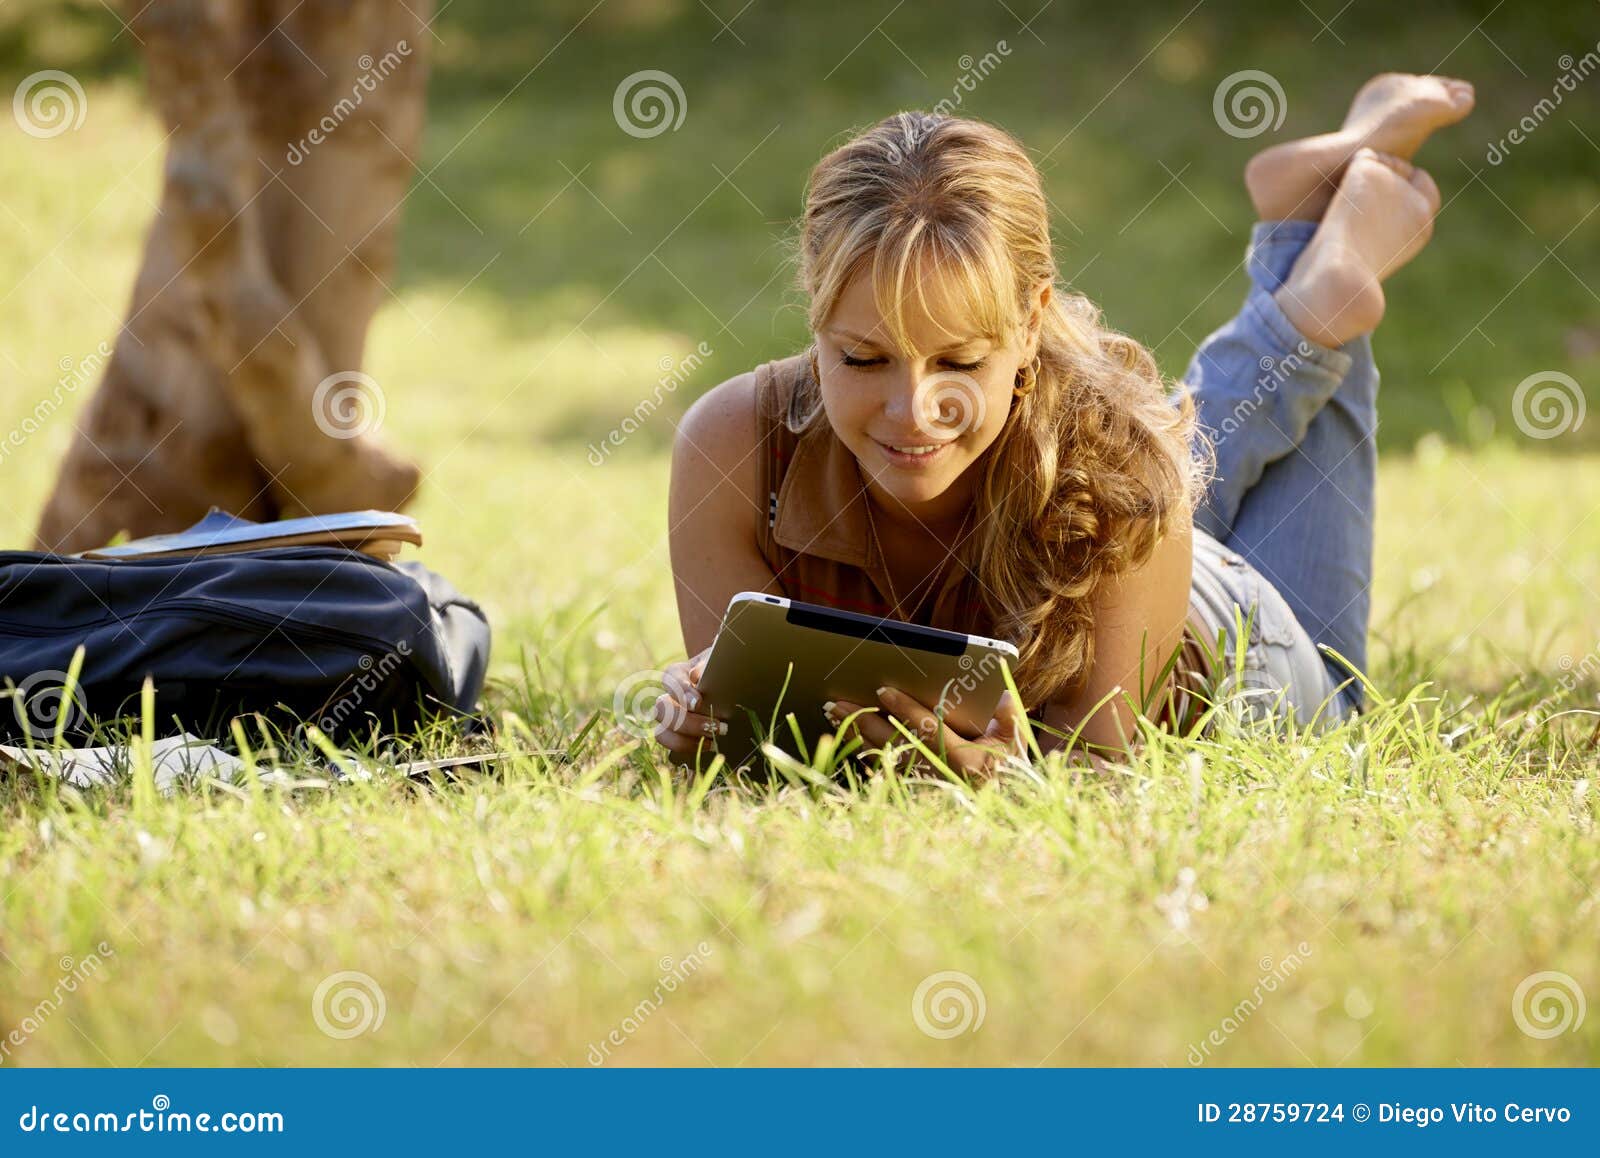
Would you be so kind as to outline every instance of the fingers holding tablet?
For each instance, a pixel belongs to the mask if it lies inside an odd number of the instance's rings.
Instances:
[[[670,665],[663,672],[664,692],[656,699],[652,714],[655,721],[654,737],[672,756],[675,762],[692,762],[699,753],[708,758],[715,752],[715,738],[727,734],[728,724],[700,710],[704,706],[698,688],[710,648],[696,656]]]
[[[906,735],[890,719],[897,720],[957,775],[980,778],[991,774],[997,761],[1009,755],[1022,755],[1025,743],[1021,711],[1009,691],[1003,694],[992,718],[981,736],[965,736],[956,731],[927,705],[896,688],[878,688],[878,705],[860,705],[844,701],[830,701],[823,710],[829,721],[845,735],[852,728],[869,750],[907,741]]]
[[[653,737],[668,751],[675,762],[692,762],[698,754],[708,759],[716,751],[715,742],[717,737],[727,733],[727,724],[723,721],[691,711],[667,694],[663,694],[657,701],[654,714],[657,721]]]

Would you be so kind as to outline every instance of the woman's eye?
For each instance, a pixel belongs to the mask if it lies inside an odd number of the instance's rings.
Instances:
[[[858,368],[864,368],[886,364],[887,359],[881,356],[861,357],[844,354],[840,357],[843,366]],[[985,358],[967,363],[949,360],[944,361],[944,365],[949,369],[962,372],[970,372],[982,368],[985,364]]]

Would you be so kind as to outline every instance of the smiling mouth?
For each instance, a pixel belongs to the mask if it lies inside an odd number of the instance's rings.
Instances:
[[[874,439],[877,444],[886,450],[898,455],[920,458],[931,457],[952,444],[951,442],[894,444]]]

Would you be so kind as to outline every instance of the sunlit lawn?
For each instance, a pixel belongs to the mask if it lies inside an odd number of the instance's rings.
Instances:
[[[1372,677],[1384,702],[1366,721],[1317,737],[1273,738],[1224,726],[1206,740],[1155,739],[1140,761],[1104,777],[1050,763],[984,792],[887,776],[827,791],[685,781],[611,724],[614,689],[680,654],[664,538],[667,454],[674,415],[722,374],[787,351],[803,326],[776,244],[796,207],[805,163],[845,124],[941,93],[930,81],[887,96],[850,70],[787,112],[749,73],[691,88],[690,140],[608,137],[611,71],[571,98],[540,77],[433,179],[412,195],[402,276],[372,335],[369,367],[388,395],[386,437],[426,466],[423,558],[484,604],[497,631],[490,710],[517,743],[577,744],[573,763],[521,759],[488,778],[415,789],[387,778],[330,788],[197,790],[165,802],[58,790],[21,778],[0,785],[0,1035],[31,1020],[10,1064],[363,1063],[715,1063],[1566,1064],[1600,1062],[1600,1017],[1546,1039],[1519,1029],[1512,996],[1530,974],[1556,970],[1599,999],[1600,858],[1593,717],[1530,721],[1524,708],[1594,709],[1600,635],[1600,461],[1590,427],[1538,444],[1515,433],[1508,398],[1522,376],[1555,367],[1600,381],[1586,338],[1598,315],[1581,279],[1540,256],[1560,240],[1564,264],[1592,276],[1598,183],[1572,166],[1559,184],[1507,167],[1487,177],[1530,223],[1531,237],[1445,152],[1440,184],[1469,188],[1441,220],[1437,247],[1398,282],[1378,354],[1387,376]],[[1171,58],[1052,159],[1067,266],[1122,326],[1151,340],[1172,372],[1243,287],[1234,269],[1247,220],[1232,177],[1249,146],[1210,135],[1206,157],[1126,232],[1117,232],[1188,157],[1179,125],[1151,111],[1188,68],[1206,105],[1218,47],[1196,23]],[[0,125],[0,436],[17,426],[61,371],[116,331],[160,180],[160,134],[130,77],[90,83],[91,116],[80,132],[37,142]],[[501,95],[464,57],[486,5],[461,0],[460,26],[445,22],[429,154],[437,162]],[[0,544],[24,547],[70,429],[63,414],[0,463]],[[586,454],[675,360],[706,340],[718,357],[602,466]],[[992,78],[994,107],[1047,149],[1080,115],[1027,103],[1026,84],[1057,85],[1037,55]],[[917,987],[943,971],[985,1010],[981,1027],[944,1039],[918,1028]],[[343,971],[383,998],[383,1022],[345,1039],[318,1026],[362,1006],[314,1001],[320,982]],[[1319,127],[1353,84],[1350,60],[1309,87],[1286,131]],[[788,120],[734,179],[760,212],[729,187],[690,211],[769,129]],[[621,72],[646,66],[645,31],[613,28]],[[41,1014],[41,1001],[91,952],[103,967]],[[1117,124],[1137,115],[1153,155],[1117,148]],[[536,156],[518,157],[539,101],[550,102]],[[505,48],[482,58],[488,76],[518,75]],[[1522,107],[1515,92],[1487,103],[1500,124]],[[927,48],[922,66],[951,72],[956,53]]]

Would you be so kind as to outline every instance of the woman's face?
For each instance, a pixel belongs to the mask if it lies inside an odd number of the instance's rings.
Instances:
[[[1026,327],[1008,342],[980,334],[935,276],[926,287],[926,305],[914,296],[905,309],[904,323],[915,353],[896,349],[877,305],[869,273],[861,273],[849,283],[817,337],[822,405],[837,437],[852,451],[877,498],[899,505],[925,523],[961,517],[973,499],[976,477],[960,482],[970,466],[998,439],[1008,416],[1019,369],[1032,359],[1039,314],[1050,293],[1048,284],[1042,285]]]

